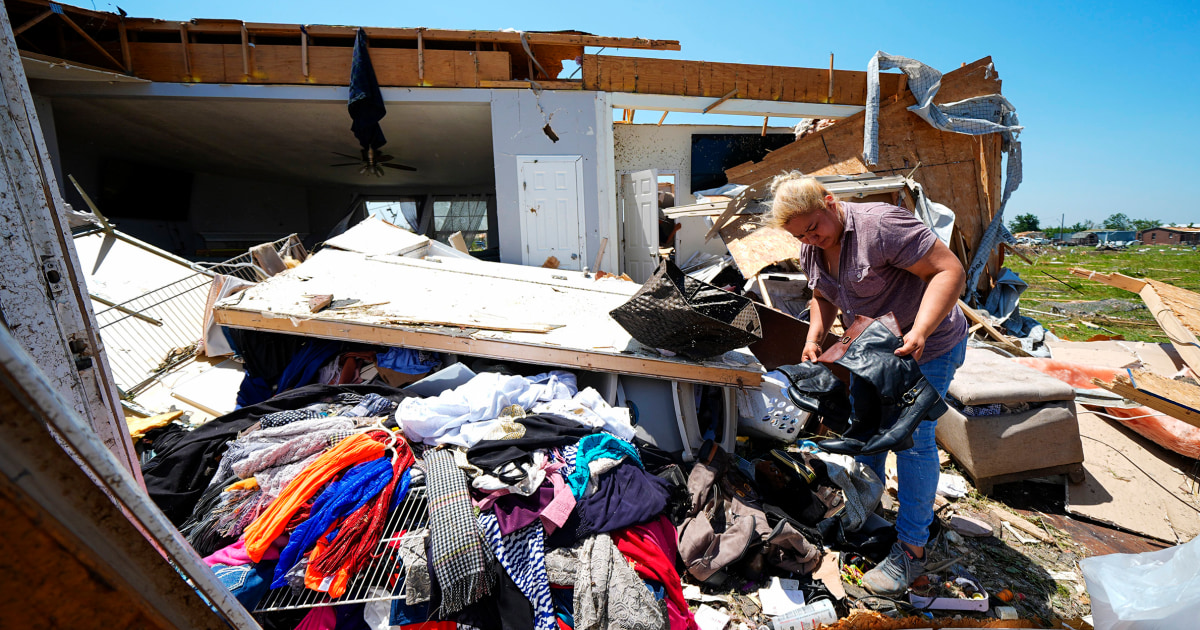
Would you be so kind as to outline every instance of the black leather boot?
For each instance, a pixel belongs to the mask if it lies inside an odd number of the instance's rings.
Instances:
[[[844,385],[827,366],[809,362],[796,365],[786,365],[778,368],[788,379],[791,384],[787,391],[788,398],[798,407],[821,417],[823,423],[833,431],[840,433],[846,429],[851,415],[851,404]]]
[[[897,357],[893,352],[904,343],[894,331],[895,323],[881,318],[868,324],[832,356],[833,362],[846,368],[853,374],[851,393],[853,400],[854,416],[844,438],[823,441],[820,446],[825,451],[851,455],[866,455],[912,448],[911,436],[921,421],[931,417],[935,418],[946,412],[946,404],[924,376],[915,360],[910,356]],[[820,360],[828,358],[824,353]]]

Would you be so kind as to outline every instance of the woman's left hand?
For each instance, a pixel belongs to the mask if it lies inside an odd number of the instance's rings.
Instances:
[[[914,360],[919,360],[923,352],[926,341],[926,335],[911,330],[903,336],[903,345],[893,353],[897,356],[902,356],[911,355]]]

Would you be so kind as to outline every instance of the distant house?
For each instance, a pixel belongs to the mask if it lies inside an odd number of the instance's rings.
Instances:
[[[1014,237],[1018,239],[1026,238],[1031,239],[1042,239],[1046,238],[1045,233],[1041,231],[1026,231],[1013,234]]]
[[[1190,227],[1171,227],[1162,226],[1141,231],[1140,236],[1141,243],[1148,244],[1163,244],[1172,245],[1200,243],[1200,228]]]
[[[1070,245],[1092,245],[1097,244],[1099,240],[1095,232],[1091,231],[1085,231],[1072,234],[1067,240]]]

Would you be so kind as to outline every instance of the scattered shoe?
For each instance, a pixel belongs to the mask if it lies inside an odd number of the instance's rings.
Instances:
[[[915,579],[924,573],[925,563],[925,558],[917,558],[911,554],[903,543],[897,541],[893,546],[887,558],[865,574],[862,579],[863,586],[873,594],[884,596],[893,596],[903,594]]]

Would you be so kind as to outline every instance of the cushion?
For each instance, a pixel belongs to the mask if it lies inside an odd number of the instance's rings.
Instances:
[[[1056,401],[1072,401],[1076,397],[1073,388],[1064,382],[989,351],[968,347],[964,364],[958,368],[947,393],[964,405],[974,406],[996,404],[1034,403]]]

